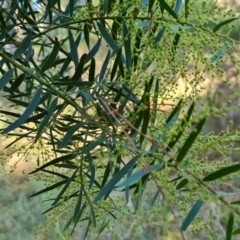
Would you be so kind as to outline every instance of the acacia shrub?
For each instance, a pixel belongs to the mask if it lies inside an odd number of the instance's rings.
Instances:
[[[207,1],[166,1],[162,0],[134,1],[119,0],[89,1],[83,4],[76,1],[41,1],[34,4],[29,0],[2,3],[0,14],[1,30],[1,74],[0,89],[15,111],[6,108],[1,109],[1,121],[6,124],[2,130],[1,137],[11,139],[6,148],[13,148],[12,153],[17,152],[21,160],[27,161],[30,151],[37,151],[36,169],[30,173],[29,178],[44,181],[46,185],[45,189],[37,190],[31,197],[45,193],[52,206],[44,212],[47,219],[45,224],[53,224],[61,218],[66,219],[63,235],[70,237],[78,224],[86,228],[83,237],[99,238],[102,232],[110,232],[112,238],[120,239],[124,232],[116,233],[114,219],[121,220],[129,230],[126,237],[140,237],[144,225],[157,227],[156,236],[166,235],[173,225],[178,230],[183,240],[185,236],[218,238],[216,229],[210,206],[212,202],[218,206],[223,206],[229,217],[226,226],[226,239],[239,232],[238,225],[239,220],[237,208],[238,198],[232,199],[232,194],[216,191],[214,186],[228,184],[226,180],[235,177],[240,168],[240,164],[232,164],[228,156],[229,147],[234,150],[232,143],[239,139],[238,128],[229,130],[220,135],[212,133],[205,135],[201,134],[206,118],[214,114],[220,116],[224,115],[226,109],[217,109],[203,101],[201,95],[206,77],[214,78],[218,75],[224,82],[224,72],[221,66],[223,59],[230,58],[238,68],[238,56],[229,54],[233,51],[238,52],[238,42],[221,32],[226,26],[233,27],[239,23],[238,13],[231,11],[226,12],[214,3]],[[213,159],[210,164],[204,153],[210,150],[222,153],[222,159]],[[96,55],[104,44],[108,49],[102,61],[96,61]],[[79,45],[85,43],[87,51],[80,54]],[[11,154],[9,153],[1,158],[4,165]],[[26,138],[26,143],[19,147],[18,142]],[[95,39],[93,45],[90,39]]]

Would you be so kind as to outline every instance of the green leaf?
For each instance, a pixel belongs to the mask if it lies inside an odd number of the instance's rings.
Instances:
[[[102,66],[99,76],[99,82],[103,82],[102,81],[106,72],[107,68],[110,58],[111,54],[110,50],[109,50],[107,55]]]
[[[24,52],[25,51],[26,51],[29,46],[30,42],[31,44],[32,37],[32,33],[30,32],[24,39],[20,45],[14,53],[13,56],[14,59],[16,59],[21,56]]]
[[[8,133],[9,132],[15,129],[23,124],[29,117],[34,111],[36,108],[38,106],[41,95],[42,90],[43,89],[39,88],[32,99],[24,113],[13,123],[4,130],[3,129],[2,134]]]
[[[135,156],[115,175],[113,177],[99,192],[95,199],[93,201],[94,205],[95,204],[106,195],[108,195],[113,189],[117,183],[121,180],[124,175],[128,173],[129,169],[131,169],[138,160],[139,158],[139,156]]]
[[[51,68],[58,55],[58,53],[60,45],[57,38],[55,38],[54,45],[53,49],[51,53],[46,60],[43,65],[41,69],[41,71],[42,73],[46,71],[47,69]]]
[[[183,223],[182,222],[181,231],[185,231],[192,222],[198,213],[201,208],[203,203],[201,199],[199,199],[193,206],[186,217]]]
[[[74,7],[75,1],[76,0],[70,0],[69,3],[69,15],[72,16],[73,14]]]
[[[217,24],[213,27],[213,32],[217,32],[219,29],[225,25],[226,25],[238,19],[238,17],[233,17],[235,18],[231,18],[223,21]]]
[[[183,179],[177,184],[176,189],[177,190],[179,190],[185,186],[186,186],[189,181],[189,180],[185,178]]]
[[[77,217],[76,217],[75,221],[71,234],[73,234],[73,232],[79,220],[82,215],[83,212],[87,205],[85,201],[84,205],[83,205],[78,213]]]
[[[79,63],[73,76],[71,79],[73,81],[80,81],[81,79],[81,78],[83,71],[85,63],[85,60],[87,55],[85,54],[83,54],[80,59]]]
[[[91,151],[96,147],[101,144],[105,141],[106,141],[106,137],[105,135],[101,135],[98,139],[95,140],[97,141],[92,141],[90,144],[86,146],[82,149],[81,154],[87,154]]]
[[[119,188],[126,187],[131,185],[140,179],[145,175],[152,172],[157,170],[163,167],[164,165],[164,163],[161,163],[159,164],[147,166],[139,170],[133,174],[124,181],[123,182],[116,185]]]
[[[236,235],[240,234],[240,228],[236,228],[238,229],[233,230],[232,235]]]
[[[149,0],[148,7],[148,13],[150,13],[152,9],[153,5],[155,1],[156,0]]]
[[[112,82],[114,78],[117,71],[117,67],[119,66],[119,63],[121,59],[122,54],[120,53],[122,53],[122,49],[120,47],[119,50],[116,56],[112,69],[110,77],[110,79]]]
[[[97,43],[95,45],[87,55],[85,60],[85,64],[86,63],[94,57],[98,51],[101,45],[101,39],[102,38],[98,39]]]
[[[65,136],[64,136],[60,145],[60,148],[63,148],[67,146],[73,135],[78,129],[87,124],[84,122],[80,122],[82,123],[79,123],[70,128],[67,132]]]
[[[89,23],[85,23],[84,26],[84,37],[86,44],[89,50],[90,46],[89,35],[88,25],[87,24]]]
[[[189,8],[188,3],[189,5],[189,0],[185,0],[185,17],[187,20],[189,12]]]
[[[178,14],[181,8],[182,2],[182,0],[176,0],[176,3],[174,7],[174,11],[177,15]]]
[[[143,120],[141,131],[145,136],[147,133],[148,128],[150,120],[150,105],[149,107],[150,99],[150,92],[152,83],[154,79],[153,76],[149,82],[150,83],[145,83],[145,87],[144,94],[142,100],[143,104],[147,107],[146,108],[143,112],[144,117]],[[141,145],[145,137],[142,134],[140,137],[140,145]]]
[[[240,204],[240,200],[236,201],[231,202],[231,204],[235,204],[239,205]]]
[[[19,75],[16,79],[11,86],[9,90],[11,91],[15,91],[21,84],[24,80],[25,78],[25,73],[23,73]],[[0,82],[1,84],[1,79]]]
[[[2,13],[2,11],[0,11],[0,21],[2,29],[5,29],[6,27],[6,26]]]
[[[240,164],[234,164],[236,165],[232,165],[218,170],[217,171],[210,174],[203,178],[203,181],[207,182],[208,181],[213,181],[215,180],[231,174],[232,173],[236,172],[240,170]]]
[[[106,30],[101,24],[102,23],[97,22],[98,27],[101,34],[107,43],[113,50],[116,54],[118,52],[119,48],[115,41],[112,38]]]
[[[51,166],[60,162],[68,161],[76,158],[77,156],[77,154],[70,154],[66,155],[59,157],[44,164],[42,166],[31,172],[28,174],[32,174],[37,172],[49,166]]]
[[[103,11],[104,15],[108,14],[108,7],[109,1],[108,0],[104,0],[103,5]]]
[[[163,8],[174,18],[177,19],[178,17],[174,10],[167,4],[165,0],[158,0],[158,1]]]
[[[10,80],[12,77],[13,73],[13,69],[10,69],[8,72],[4,73],[0,80],[0,91],[3,89]]]
[[[141,46],[142,35],[142,31],[143,30],[139,29],[136,35],[135,42],[134,50],[133,55],[133,61],[132,63],[134,67],[134,71],[136,69],[139,57],[139,56],[141,53],[141,51],[139,51]]]
[[[46,114],[42,121],[37,130],[37,133],[35,138],[35,142],[37,142],[37,141],[40,137],[43,131],[43,130],[49,121],[53,114],[53,113],[55,110],[57,106],[58,98],[55,98],[52,102],[50,106],[49,107],[47,115]]]
[[[75,223],[78,218],[79,214],[81,211],[82,201],[83,189],[83,185],[81,184],[79,193],[78,200],[74,213],[72,219],[74,223]]]
[[[60,192],[52,204],[52,206],[56,205],[61,199],[64,194],[68,188],[70,184],[71,183],[72,183],[74,179],[76,174],[78,171],[80,167],[78,167],[73,173],[72,175],[68,180],[65,185]]]
[[[95,178],[95,167],[93,161],[93,159],[90,153],[87,153],[87,157],[89,164],[90,174],[91,172],[90,179],[89,188],[90,190],[94,182]]]
[[[93,57],[90,64],[89,73],[89,82],[92,83],[94,82],[95,74],[95,66],[96,68],[95,60]]]
[[[73,86],[84,87],[91,86],[92,84],[91,82],[81,81],[56,81],[52,83],[53,85],[60,86]]]
[[[74,40],[72,33],[70,29],[68,29],[68,33],[70,46],[70,53],[73,61],[75,65],[75,68],[77,68],[78,64],[78,52],[77,47]]]
[[[157,35],[155,39],[155,47],[157,47],[157,43],[159,43],[162,38],[164,33],[166,29],[166,28],[164,25],[161,30]]]
[[[227,226],[226,235],[226,240],[230,240],[232,239],[232,235],[234,220],[234,215],[232,212],[229,217]]]
[[[211,63],[213,63],[219,60],[228,50],[228,46],[223,46],[216,54],[215,56],[211,58]]]
[[[195,130],[193,131],[192,132],[185,142],[183,146],[179,152],[176,160],[177,162],[181,162],[194,142],[201,131],[206,119],[205,118],[201,120],[197,125]]]
[[[62,185],[66,183],[67,183],[68,179],[65,179],[61,181],[52,185],[41,190],[29,196],[29,197],[33,197],[46,192],[57,188]]]
[[[126,68],[129,70],[131,66],[132,59],[131,50],[131,35],[125,23],[123,21],[123,34],[124,44],[126,60]]]
[[[151,204],[151,207],[153,205],[160,193],[159,189],[155,194]]]

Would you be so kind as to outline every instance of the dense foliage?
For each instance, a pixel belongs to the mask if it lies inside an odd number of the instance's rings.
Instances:
[[[225,192],[215,190],[217,185],[226,185],[240,169],[240,164],[233,163],[228,157],[228,151],[239,138],[238,128],[229,128],[219,135],[214,133],[202,134],[202,129],[206,120],[211,115],[223,116],[227,109],[217,109],[202,100],[202,94],[205,79],[219,78],[226,82],[222,64],[227,59],[239,67],[239,42],[231,38],[231,30],[239,24],[238,12],[218,7],[217,2],[208,1],[156,0],[109,0],[80,2],[75,0],[64,1],[56,0],[45,1],[13,0],[0,2],[0,69],[1,73],[0,88],[7,103],[0,111],[3,125],[1,136],[7,143],[8,152],[2,158],[2,163],[6,164],[7,159],[15,152],[19,155],[19,160],[28,161],[29,152],[36,152],[36,168],[29,175],[30,180],[37,179],[45,182],[46,187],[30,195],[46,194],[46,198],[52,202],[52,207],[44,212],[47,217],[46,223],[50,224],[61,218],[66,219],[64,230],[65,236],[70,236],[79,224],[85,229],[84,238],[91,237],[98,239],[102,232],[110,232],[113,239],[119,239],[114,230],[118,221],[124,221],[127,230],[133,224],[140,228],[145,224],[158,229],[159,235],[165,235],[173,225],[178,229],[183,240],[188,236],[218,238],[211,207],[212,203],[223,207],[228,216],[226,227],[226,239],[231,239],[232,235],[240,232],[239,223],[238,200],[237,196],[233,199]],[[208,159],[205,154],[209,149],[220,152],[223,159]],[[24,145],[17,144],[25,138]],[[136,233],[130,231],[129,236]],[[205,214],[200,214],[204,208]]]

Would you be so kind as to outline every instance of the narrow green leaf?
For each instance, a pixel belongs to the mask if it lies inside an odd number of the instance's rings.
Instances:
[[[119,61],[121,60],[122,50],[120,47],[119,50],[116,56],[112,69],[110,77],[110,79],[112,82],[114,78],[117,71],[117,67],[119,66]]]
[[[160,193],[159,189],[155,194],[151,204],[151,207],[153,205],[157,198],[160,194]]]
[[[236,228],[238,229],[233,230],[232,235],[236,235],[240,234],[240,228]]]
[[[84,122],[80,122],[82,123],[79,123],[70,128],[67,132],[65,136],[64,136],[60,145],[60,148],[63,148],[67,146],[73,135],[78,129],[87,124]]]
[[[5,29],[6,27],[6,26],[2,13],[2,11],[0,11],[0,21],[2,29]]]
[[[94,182],[95,178],[95,167],[93,161],[93,159],[90,153],[87,153],[87,158],[89,163],[89,167],[91,175],[89,176],[91,176],[89,186],[89,188],[90,190]]]
[[[199,199],[193,206],[186,217],[183,223],[182,222],[181,231],[185,231],[192,222],[198,213],[201,208],[203,203],[201,199]]]
[[[93,150],[94,148],[103,143],[106,139],[105,135],[101,135],[98,139],[95,140],[97,141],[93,141],[88,145],[86,146],[82,149],[81,154],[86,154]]]
[[[167,149],[166,147],[166,151],[170,151],[178,141],[182,135],[183,134],[187,121],[188,123],[193,112],[194,106],[194,102],[193,102],[188,111],[185,117],[185,118],[182,119],[179,130],[178,129],[178,133],[176,137],[175,135],[169,143]],[[166,120],[169,121],[169,118]],[[177,112],[177,109],[176,110]]]
[[[49,107],[47,115],[46,114],[42,121],[37,130],[37,133],[35,138],[35,142],[37,142],[37,141],[40,137],[43,131],[43,130],[49,121],[53,114],[53,113],[55,110],[57,106],[57,104],[58,98],[55,98],[52,102],[50,106]]]
[[[108,14],[108,7],[109,1],[108,0],[104,0],[103,5],[103,11],[104,15]]]
[[[176,0],[176,3],[174,7],[174,11],[177,15],[178,14],[181,8],[182,2],[182,0]]]
[[[30,32],[24,39],[20,45],[14,53],[13,56],[14,59],[16,59],[21,56],[24,52],[25,51],[26,51],[29,46],[30,42],[31,44],[32,37],[32,33]]]
[[[235,18],[231,18],[223,21],[217,24],[213,27],[213,32],[217,32],[219,29],[225,25],[226,25],[238,19],[238,17],[233,17]]]
[[[183,179],[177,184],[176,189],[177,190],[179,190],[187,185],[189,181],[189,180],[185,178]]]
[[[110,175],[112,162],[110,161],[109,161],[105,168],[105,169],[102,179],[101,187],[103,187],[106,183],[107,180],[109,176]],[[117,172],[114,172],[114,176],[116,173]],[[119,168],[120,170],[120,165]]]
[[[25,78],[25,73],[23,73],[19,75],[13,83],[10,88],[10,91],[15,91],[21,84]],[[1,84],[1,79],[0,82]]]
[[[72,16],[73,16],[73,12],[74,8],[75,0],[70,0],[69,3],[69,15]]]
[[[101,38],[100,38],[91,50],[87,55],[85,60],[85,64],[86,63],[94,57],[98,51],[101,45]]]
[[[70,53],[73,61],[75,65],[75,68],[77,68],[78,64],[78,51],[73,37],[72,33],[70,29],[68,29],[68,33],[70,46]]]
[[[60,86],[73,86],[84,87],[91,86],[92,84],[91,82],[81,81],[56,81],[52,83],[53,85]]]
[[[178,17],[174,10],[167,4],[165,0],[158,0],[160,4],[173,18],[177,19]]]
[[[149,0],[148,7],[148,13],[150,13],[152,9],[153,5],[155,1],[156,0]]]
[[[139,156],[135,156],[115,175],[112,178],[99,192],[95,199],[93,201],[94,205],[95,204],[106,195],[108,195],[113,189],[117,183],[121,180],[124,175],[128,173],[129,169],[131,169],[138,160],[139,158]]]
[[[10,80],[12,77],[13,73],[13,69],[10,69],[8,72],[4,73],[0,80],[0,91],[3,89]]]
[[[95,60],[93,57],[90,64],[89,73],[89,82],[92,83],[94,82],[95,74],[95,66],[96,68]]]
[[[91,218],[93,222],[93,226],[96,227],[97,223],[96,225],[96,219],[94,209],[92,204],[90,200],[89,203],[91,214]]]
[[[59,168],[60,168],[75,169],[79,167],[73,164],[71,164],[65,163],[67,164],[55,164],[53,165]],[[44,171],[46,170],[41,170]]]
[[[187,20],[189,12],[189,8],[188,3],[189,5],[189,0],[185,0],[185,17]]]
[[[119,49],[118,45],[117,44],[112,38],[106,30],[101,24],[102,23],[97,22],[98,27],[101,34],[110,47],[112,48],[115,53],[117,53]]]
[[[229,217],[227,226],[226,235],[226,240],[231,240],[232,238],[233,227],[234,221],[234,215],[232,212]]]
[[[9,132],[15,129],[23,124],[29,117],[34,111],[36,108],[38,106],[41,95],[42,90],[43,89],[39,88],[32,99],[24,113],[13,123],[4,130],[3,129],[2,134],[8,133]]]
[[[99,82],[103,82],[102,81],[106,72],[107,68],[110,58],[111,54],[110,50],[109,50],[107,55],[102,66],[99,76]]]
[[[231,174],[232,173],[236,172],[240,170],[240,164],[234,164],[236,165],[232,165],[218,170],[217,171],[210,174],[203,178],[203,181],[213,181],[215,180]]]
[[[35,193],[29,196],[29,197],[33,197],[46,192],[57,188],[62,185],[66,183],[67,183],[68,179],[65,179],[61,181],[50,186],[43,189],[42,190]]]
[[[216,54],[216,55],[211,58],[211,63],[213,63],[219,60],[220,58],[221,60],[221,58],[228,50],[228,46],[224,45],[226,46],[223,46]]]
[[[139,57],[139,56],[141,53],[141,51],[139,51],[141,46],[142,35],[142,31],[143,30],[139,29],[136,35],[135,42],[134,50],[133,55],[133,61],[132,63],[134,67],[134,71],[136,69]]]
[[[72,235],[73,233],[75,228],[79,220],[82,215],[83,212],[87,205],[86,201],[78,213],[77,218],[76,216],[75,222],[73,228],[71,232]]]
[[[68,161],[76,158],[77,156],[77,154],[70,154],[62,156],[50,161],[45,164],[44,164],[39,168],[38,168],[35,170],[29,173],[30,174],[36,173],[37,172],[49,166],[56,164],[60,162]]]
[[[72,175],[67,181],[65,185],[60,192],[52,204],[52,206],[56,205],[61,199],[64,194],[68,188],[70,184],[71,183],[72,183],[75,177],[75,176],[79,169],[79,166],[73,173]]]
[[[157,47],[157,43],[159,43],[162,38],[164,33],[166,29],[166,28],[164,25],[161,30],[157,35],[155,39],[155,49]]]
[[[89,31],[87,23],[85,23],[84,26],[84,37],[86,44],[89,50],[90,46],[90,45],[89,41],[90,43],[89,38]]]
[[[76,69],[76,70],[72,78],[70,79],[73,81],[79,81],[81,80],[81,76],[82,76],[85,63],[85,60],[87,55],[85,54],[83,54],[80,59],[78,66]]]
[[[126,68],[129,70],[131,66],[132,59],[131,48],[131,35],[125,23],[123,21],[123,34],[124,44],[126,60]]]
[[[58,55],[60,45],[57,38],[55,38],[54,45],[53,49],[51,53],[46,60],[43,65],[41,69],[41,71],[42,73],[46,71],[47,69],[51,68]]]
[[[144,115],[141,131],[142,133],[146,135],[147,133],[148,128],[150,120],[150,105],[149,107],[150,99],[150,92],[152,83],[154,78],[152,77],[149,83],[145,83],[145,88],[143,97],[142,101],[146,108],[143,113]],[[140,145],[141,145],[145,137],[142,134],[140,137]]]
[[[240,204],[240,200],[236,201],[231,202],[231,204],[235,204],[239,205]]]
[[[177,117],[181,108],[182,99],[181,99],[173,110],[169,116],[166,121],[166,126],[177,114]]]
[[[126,187],[131,185],[140,179],[145,175],[152,172],[157,170],[163,167],[164,164],[162,163],[160,164],[159,164],[147,166],[139,170],[133,174],[128,178],[124,181],[123,182],[116,185],[119,188]]]
[[[183,146],[179,152],[176,160],[177,162],[181,162],[194,142],[201,131],[206,119],[205,118],[203,119],[197,124],[196,128],[197,129],[193,131],[190,135],[185,142]]]
[[[81,210],[82,202],[83,189],[83,185],[81,184],[79,193],[78,200],[74,213],[72,219],[74,223],[75,223]]]

